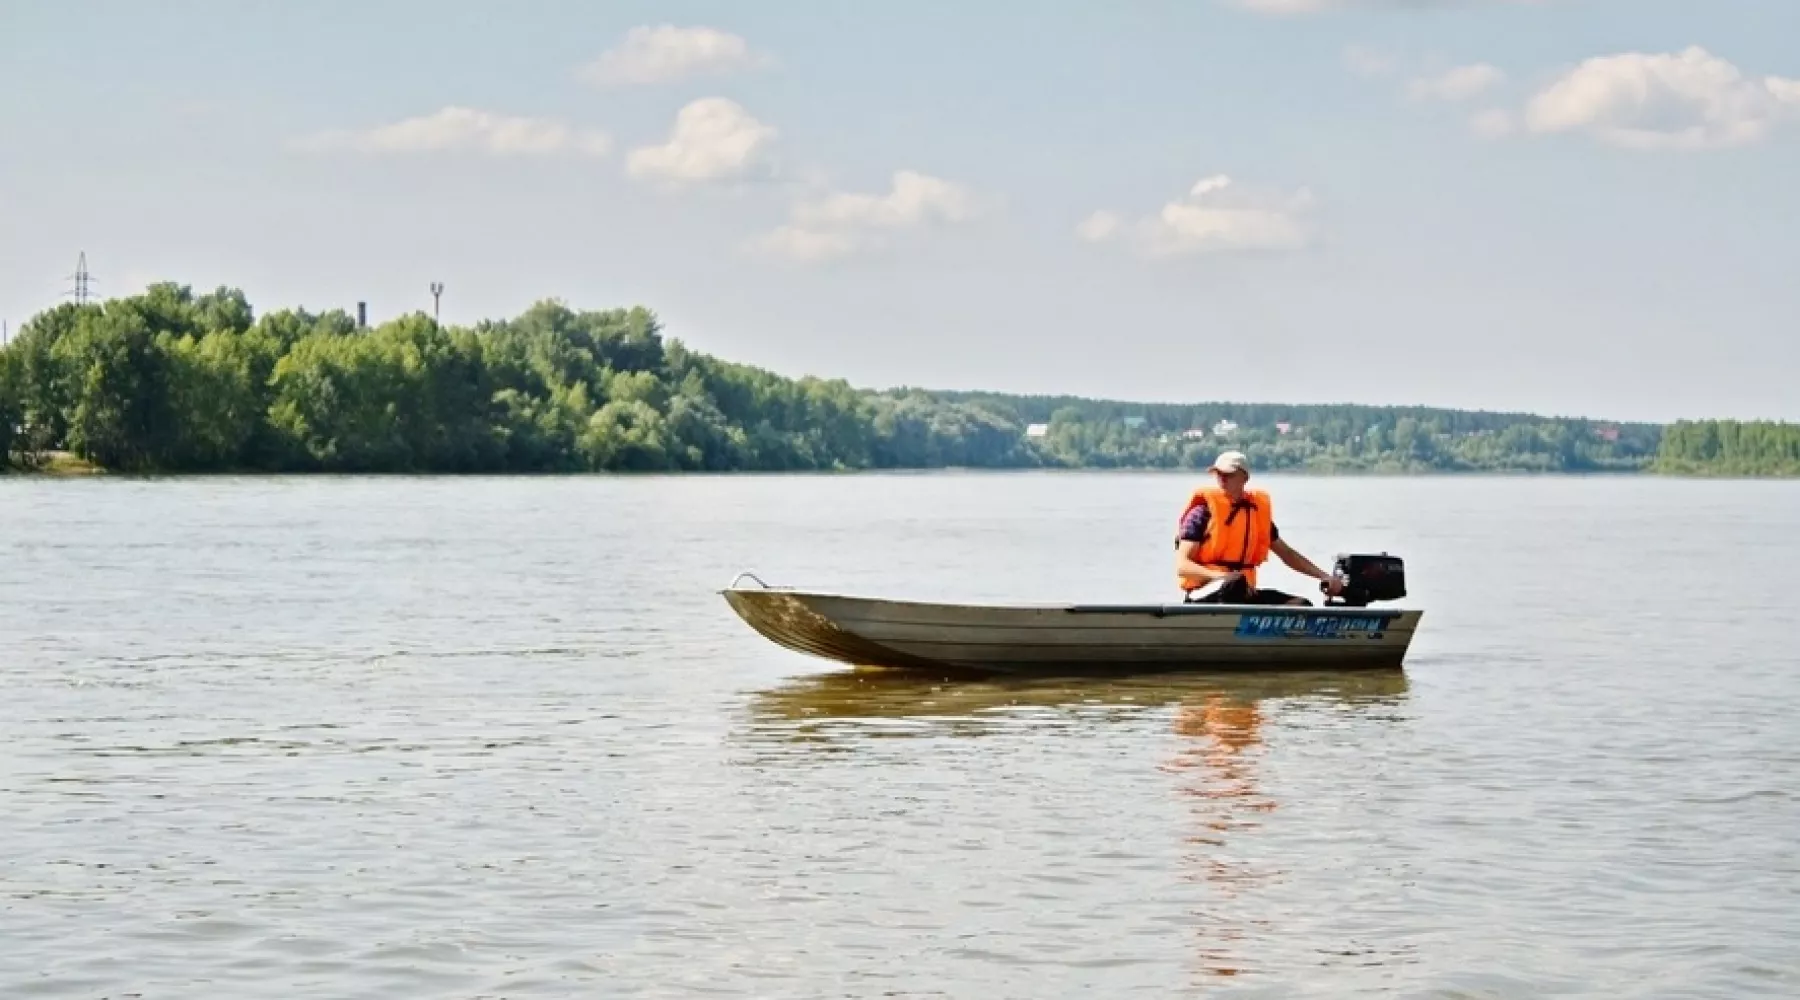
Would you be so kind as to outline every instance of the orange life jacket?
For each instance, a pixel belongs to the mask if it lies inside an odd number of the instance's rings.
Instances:
[[[1256,584],[1256,567],[1267,560],[1272,538],[1272,502],[1266,491],[1246,490],[1243,499],[1235,502],[1217,486],[1195,490],[1177,524],[1193,510],[1204,503],[1210,508],[1210,516],[1205,537],[1192,553],[1192,560],[1210,569],[1242,572],[1247,584],[1254,588]],[[1178,575],[1178,584],[1184,590],[1192,592],[1206,582],[1190,576]]]

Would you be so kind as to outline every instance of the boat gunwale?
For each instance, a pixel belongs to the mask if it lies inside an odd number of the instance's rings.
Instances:
[[[946,610],[958,612],[1061,612],[1074,615],[1103,615],[1173,617],[1196,616],[1200,617],[1251,614],[1301,614],[1337,617],[1410,617],[1413,624],[1423,613],[1423,609],[1392,607],[1355,607],[1320,605],[1285,605],[1154,603],[1097,604],[1093,603],[960,603],[889,598],[784,587],[741,588],[728,587],[718,591],[721,596],[739,595],[752,596],[762,594],[844,601],[866,606],[885,606],[922,610]]]

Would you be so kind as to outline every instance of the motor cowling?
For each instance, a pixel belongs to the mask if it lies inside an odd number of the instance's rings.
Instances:
[[[1398,600],[1406,596],[1404,565],[1402,558],[1385,553],[1375,554],[1339,554],[1334,565],[1334,574],[1344,582],[1341,593],[1326,603],[1352,607],[1363,607],[1375,602]]]

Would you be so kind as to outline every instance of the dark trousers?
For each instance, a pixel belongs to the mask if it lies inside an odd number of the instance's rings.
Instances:
[[[1197,598],[1190,594],[1183,603],[1202,603],[1256,605],[1298,605],[1311,606],[1311,601],[1273,589],[1258,589],[1250,587],[1243,578],[1239,577],[1209,594]]]

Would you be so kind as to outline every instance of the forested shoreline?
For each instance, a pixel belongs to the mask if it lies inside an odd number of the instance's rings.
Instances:
[[[1706,421],[1679,421],[1664,428],[1657,456],[1652,463],[1652,470],[1663,474],[1750,477],[1800,477],[1800,425],[1765,421]]]
[[[0,465],[31,471],[59,454],[123,473],[274,472],[386,472],[449,473],[752,471],[965,468],[1203,468],[1224,446],[1244,449],[1262,469],[1350,472],[1663,472],[1679,474],[1800,475],[1800,426],[1705,421],[1670,426],[1416,407],[1216,403],[1158,404],[915,389],[868,390],[837,379],[790,378],[688,349],[643,308],[582,310],[545,300],[513,318],[443,328],[421,312],[365,328],[345,311],[280,310],[257,315],[240,290],[222,288],[204,294],[167,282],[135,296],[88,305],[63,304],[33,317],[0,352]]]

